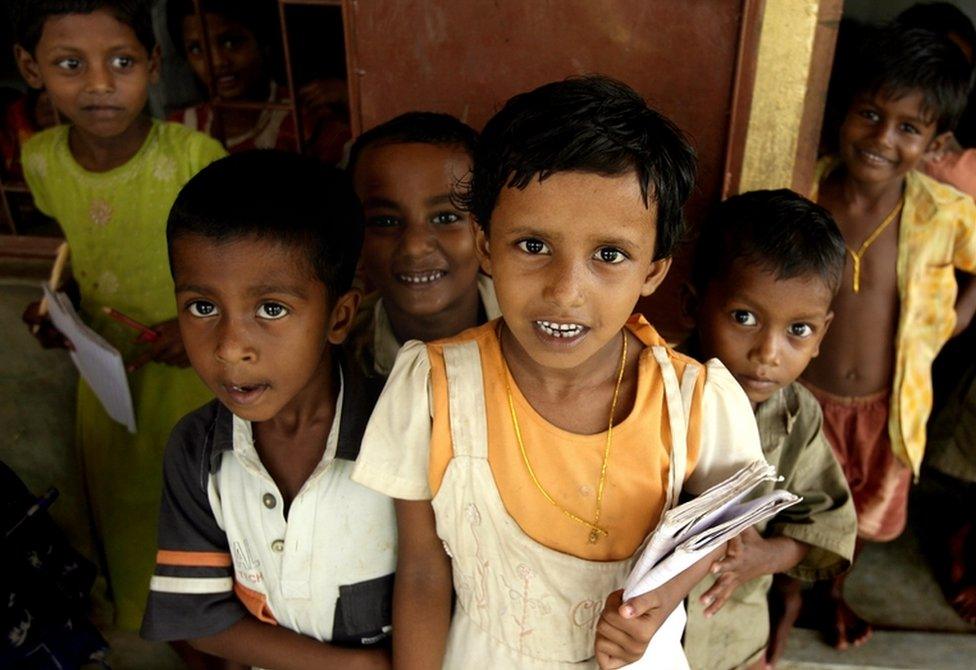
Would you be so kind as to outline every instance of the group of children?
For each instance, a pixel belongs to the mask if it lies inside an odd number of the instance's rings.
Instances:
[[[913,170],[952,127],[969,94],[970,68],[958,47],[932,33],[893,26],[866,43],[840,132],[839,153],[821,162],[813,202],[789,191],[758,191],[728,198],[701,226],[686,306],[697,332],[677,351],[632,309],[664,280],[684,232],[682,208],[695,183],[695,154],[682,132],[626,85],[598,75],[550,83],[511,98],[479,134],[448,114],[406,113],[359,136],[344,172],[310,157],[265,149],[226,157],[218,143],[184,126],[150,120],[142,110],[160,63],[144,3],[33,0],[17,7],[18,61],[31,86],[43,87],[67,123],[37,135],[23,147],[23,168],[38,205],[65,229],[85,316],[133,364],[130,380],[140,429],[133,437],[109,420],[84,382],[79,385],[78,438],[121,626],[132,627],[143,614],[142,634],[239,663],[268,668],[620,667],[638,660],[666,618],[686,600],[685,650],[692,668],[772,667],[800,608],[802,583],[821,579],[822,610],[838,646],[864,641],[870,630],[843,603],[840,580],[862,540],[889,540],[904,528],[907,487],[921,460],[931,399],[930,363],[957,321],[955,269],[976,273],[976,203]],[[620,586],[665,510],[760,459],[771,463],[802,502],[729,542],[659,588],[623,602]],[[106,305],[152,325],[154,341],[140,341],[101,314]],[[150,536],[161,490],[158,538]],[[46,325],[33,307],[24,318]],[[363,301],[361,282],[376,289]]]

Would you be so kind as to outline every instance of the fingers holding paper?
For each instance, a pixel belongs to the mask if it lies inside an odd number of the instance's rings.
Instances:
[[[597,626],[595,647],[596,657],[601,670],[623,667],[640,659],[643,655],[649,642],[662,623],[666,615],[659,595],[655,590],[636,597],[624,604],[622,599],[623,591],[618,589],[608,596],[603,612]]]
[[[187,367],[189,363],[180,333],[177,320],[173,319],[152,326],[151,330],[156,336],[148,342],[148,349],[128,363],[126,367],[128,373],[134,372],[151,361],[178,367]],[[147,342],[148,338],[141,334],[136,341]]]

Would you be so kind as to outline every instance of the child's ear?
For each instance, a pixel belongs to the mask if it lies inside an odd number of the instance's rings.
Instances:
[[[331,345],[340,345],[346,340],[354,324],[360,303],[362,299],[362,293],[359,289],[354,288],[339,296],[332,308],[327,331],[327,339]]]
[[[671,256],[651,262],[641,289],[641,295],[646,297],[652,294],[658,288],[665,278],[670,268],[672,261]]]
[[[14,56],[20,73],[30,87],[43,90],[44,86],[37,63],[32,54],[18,44],[14,46]]]
[[[680,295],[682,324],[690,328],[694,328],[698,320],[698,314],[700,307],[700,298],[694,286],[690,282],[686,282],[681,285]]]
[[[954,136],[952,131],[946,131],[935,136],[929,144],[925,151],[926,159],[936,161],[940,160],[945,153],[947,149],[954,141]]]
[[[820,345],[828,330],[834,316],[833,311],[828,311],[825,318],[824,325],[819,334],[812,357],[814,358],[819,355]]]
[[[154,85],[159,83],[161,75],[161,47],[157,44],[153,49],[149,55],[148,68],[149,82]]]
[[[491,277],[491,263],[489,243],[487,234],[483,228],[472,220],[470,224],[473,228],[475,237],[475,248],[481,269],[487,276]]]

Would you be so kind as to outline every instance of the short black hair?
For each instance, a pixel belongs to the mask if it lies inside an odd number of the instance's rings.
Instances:
[[[264,47],[276,48],[280,41],[278,27],[279,21],[277,7],[273,0],[200,0],[201,12],[215,14],[240,23],[253,33],[259,44]],[[172,42],[180,53],[184,53],[186,48],[183,38],[183,22],[186,17],[197,15],[193,0],[167,0],[166,9],[166,26]]]
[[[16,43],[33,55],[42,34],[45,22],[51,17],[69,14],[90,14],[99,10],[108,10],[120,22],[132,28],[138,40],[146,49],[147,53],[151,53],[157,44],[152,24],[151,7],[153,0],[11,0],[10,8]]]
[[[899,14],[895,20],[899,23],[911,27],[925,29],[946,36],[953,34],[957,35],[968,44],[972,51],[976,53],[976,28],[970,18],[959,8],[948,2],[922,2],[911,6]]]
[[[693,263],[692,282],[701,295],[712,282],[724,280],[735,263],[750,263],[769,271],[779,280],[810,276],[818,276],[834,294],[839,287],[844,268],[846,249],[844,240],[833,218],[826,209],[787,189],[753,191],[731,197],[718,205],[699,229],[697,247]]]
[[[497,199],[503,188],[524,188],[534,179],[541,181],[556,173],[574,171],[614,176],[635,172],[646,206],[657,205],[657,229],[655,259],[670,256],[685,230],[682,209],[694,185],[696,166],[695,153],[681,131],[667,118],[650,108],[641,96],[623,83],[598,74],[550,83],[513,97],[485,125],[475,155],[471,186],[457,198],[483,229],[488,230]]]
[[[923,95],[923,112],[930,115],[936,124],[936,134],[954,129],[966,105],[971,83],[971,69],[961,50],[945,36],[920,28],[914,28],[894,22],[869,30],[851,62],[844,99],[845,109],[849,108],[856,96],[863,94],[877,94],[895,98],[917,91]]]
[[[334,298],[350,289],[363,240],[364,221],[361,206],[347,175],[339,169],[325,164],[313,157],[275,150],[253,150],[235,154],[214,162],[194,176],[180,191],[169,214],[166,233],[171,256],[173,241],[184,235],[199,235],[221,243],[251,236],[293,246],[306,253],[312,269]]]
[[[378,125],[363,133],[356,139],[351,147],[347,164],[347,169],[351,175],[363,151],[370,146],[414,143],[456,147],[460,148],[473,158],[479,135],[475,129],[450,114],[419,111],[402,114]]]

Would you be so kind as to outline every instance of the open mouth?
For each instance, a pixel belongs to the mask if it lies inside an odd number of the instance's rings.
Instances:
[[[221,384],[224,391],[235,404],[242,405],[247,405],[252,404],[257,401],[269,385],[264,383],[259,383],[255,384]]]
[[[882,165],[887,165],[894,162],[877,153],[869,150],[859,149],[858,152],[862,159],[869,164]]]
[[[569,340],[579,337],[587,331],[587,326],[576,323],[560,323],[541,320],[533,322],[536,329],[543,334],[552,338]]]
[[[426,285],[437,281],[443,278],[447,273],[441,270],[430,270],[421,272],[401,273],[395,274],[396,279],[401,283],[416,286]]]
[[[222,75],[217,78],[216,83],[219,88],[228,88],[233,86],[237,84],[238,79],[236,75]]]

